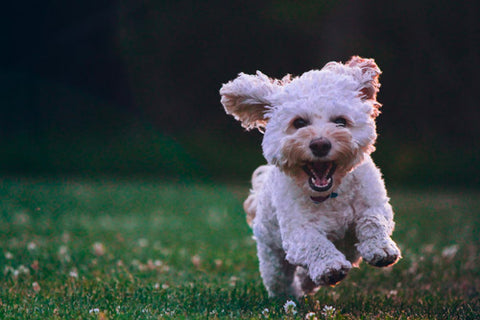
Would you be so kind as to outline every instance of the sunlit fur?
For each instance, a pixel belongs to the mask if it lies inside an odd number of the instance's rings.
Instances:
[[[375,266],[382,267],[395,263],[400,256],[400,250],[390,237],[394,229],[393,214],[380,172],[370,157],[377,137],[375,122],[381,105],[376,99],[380,85],[377,78],[381,72],[373,59],[353,57],[346,63],[330,62],[323,69],[309,71],[298,77],[292,78],[288,76],[281,80],[272,79],[258,71],[255,75],[241,74],[234,80],[223,85],[220,91],[222,103],[227,113],[233,115],[247,129],[257,128],[265,133],[262,143],[263,154],[268,164],[257,168],[252,177],[252,190],[244,205],[248,222],[252,227],[256,240],[262,278],[270,296],[298,296],[316,292],[319,286],[334,285],[345,277],[352,266],[357,266],[362,259]],[[322,189],[309,183],[310,175],[303,168],[316,162],[334,163],[335,170],[330,181],[326,171],[322,176]],[[330,141],[331,148],[321,156],[315,155],[310,146],[313,140]]]

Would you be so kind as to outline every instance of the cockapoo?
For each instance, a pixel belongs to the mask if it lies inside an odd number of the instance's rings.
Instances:
[[[319,286],[334,285],[345,278],[352,266],[357,266],[362,259],[374,266],[383,267],[394,264],[400,257],[400,249],[390,237],[394,228],[393,213],[380,172],[370,157],[377,136],[375,122],[381,104],[375,99],[380,86],[378,79],[381,72],[374,60],[354,56],[346,63],[330,62],[320,70],[313,70],[294,78],[287,76],[280,80],[270,78],[258,71],[255,75],[240,74],[236,79],[223,85],[220,91],[222,103],[227,113],[233,115],[247,129],[257,128],[264,133],[262,148],[268,164],[258,167],[252,177],[252,190],[244,205],[248,221],[256,238],[261,277],[270,296],[299,296],[315,293]]]

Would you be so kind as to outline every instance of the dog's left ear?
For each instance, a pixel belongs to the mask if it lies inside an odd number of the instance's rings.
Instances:
[[[360,97],[364,100],[372,100],[374,108],[373,116],[376,117],[380,113],[379,109],[381,106],[381,104],[377,102],[376,97],[380,87],[380,84],[378,80],[379,76],[382,73],[380,69],[373,59],[368,59],[362,58],[358,56],[353,56],[345,65],[349,66],[353,68],[357,67],[361,69],[361,74],[359,75],[358,80],[360,83]]]
[[[255,128],[261,129],[265,127],[268,119],[266,113],[272,105],[270,98],[274,93],[280,90],[286,79],[279,80],[271,79],[259,71],[254,75],[249,75],[242,73],[235,79],[223,85],[220,90],[221,100],[227,114],[233,115],[247,130]]]

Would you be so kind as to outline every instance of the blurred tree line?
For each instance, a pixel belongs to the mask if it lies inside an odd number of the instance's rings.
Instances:
[[[297,75],[314,68],[320,68],[328,61],[346,61],[352,54],[375,58],[383,72],[379,100],[384,104],[383,113],[378,122],[380,137],[375,157],[388,179],[401,183],[434,183],[479,186],[480,111],[478,107],[480,39],[479,4],[475,1],[317,1],[237,1],[221,1],[85,0],[75,3],[58,1],[10,3],[5,10],[2,28],[4,45],[0,55],[0,103],[2,110],[0,121],[0,137],[3,145],[0,167],[4,173],[78,173],[157,174],[161,176],[192,176],[248,179],[250,170],[262,162],[259,143],[262,135],[255,133],[245,134],[236,122],[225,115],[219,101],[218,88],[239,72],[254,73],[257,69],[273,77],[281,77],[287,73]]]

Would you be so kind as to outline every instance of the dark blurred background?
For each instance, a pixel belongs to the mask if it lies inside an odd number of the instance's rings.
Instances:
[[[1,22],[0,84],[0,169],[3,175],[98,175],[141,176],[173,180],[195,179],[233,181],[248,181],[252,170],[263,161],[260,148],[261,134],[254,132],[245,133],[238,123],[224,113],[217,94],[221,84],[236,77],[239,72],[254,73],[257,69],[273,77],[281,77],[288,73],[297,75],[314,68],[320,68],[329,61],[346,61],[352,54],[375,58],[382,71],[379,101],[385,105],[378,121],[379,138],[374,158],[383,171],[388,183],[403,185],[478,187],[480,183],[480,121],[479,94],[480,54],[479,1],[285,1],[200,1],[84,0],[80,1],[30,1],[5,3]]]

